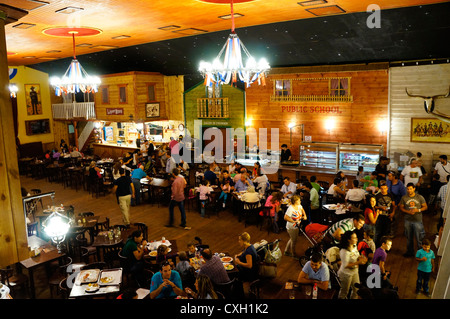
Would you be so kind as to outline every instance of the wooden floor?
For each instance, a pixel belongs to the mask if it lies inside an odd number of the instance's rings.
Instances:
[[[283,251],[289,237],[286,231],[276,234],[262,230],[254,225],[250,225],[245,228],[243,222],[238,222],[238,217],[229,210],[221,211],[218,216],[212,216],[208,218],[202,218],[196,210],[187,207],[187,225],[191,227],[189,231],[179,227],[167,228],[163,226],[168,223],[168,206],[145,203],[131,208],[131,222],[145,222],[149,228],[149,239],[159,239],[164,236],[169,239],[176,239],[179,249],[182,249],[197,236],[201,238],[205,244],[209,244],[213,252],[222,252],[226,251],[233,255],[240,252],[238,241],[238,235],[245,231],[251,235],[252,243],[258,242],[263,239],[269,242],[281,238],[280,246]],[[110,218],[112,225],[122,223],[121,213],[115,197],[112,193],[96,198],[82,189],[77,191],[71,188],[66,188],[60,183],[50,183],[43,179],[34,179],[30,177],[21,176],[22,186],[28,190],[38,187],[42,192],[55,191],[54,205],[73,205],[77,214],[83,212],[92,211],[103,220],[105,216]],[[400,225],[396,236],[393,240],[393,246],[388,255],[386,266],[392,271],[391,281],[394,285],[399,287],[399,295],[401,299],[428,298],[422,294],[416,295],[415,288],[417,263],[414,258],[406,258],[402,257],[406,247],[406,240],[403,234],[403,226]],[[290,257],[284,256],[278,266],[278,276],[265,284],[261,292],[261,298],[272,299],[288,279],[296,279],[301,269],[299,262]],[[50,298],[50,292],[45,280],[45,272],[36,272],[36,298]],[[429,216],[424,213],[424,223],[426,231],[426,237],[434,240],[438,216]],[[298,255],[303,255],[306,249],[310,247],[309,242],[301,235],[298,242],[296,251]],[[178,208],[175,208],[175,225],[180,224],[180,216]],[[51,199],[47,197],[43,199],[43,206],[52,205]],[[434,286],[435,274],[430,281],[430,290]],[[42,208],[38,204],[38,214]]]

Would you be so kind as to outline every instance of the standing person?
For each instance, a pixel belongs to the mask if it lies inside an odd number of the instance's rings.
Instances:
[[[419,166],[418,165],[417,160],[416,158],[412,158],[410,162],[410,165],[405,167],[402,171],[400,177],[400,178],[404,183],[406,185],[409,183],[413,183],[415,187],[419,187],[422,183],[422,172]]]
[[[210,181],[206,180],[199,186],[198,191],[199,195],[200,209],[201,217],[203,218],[205,217],[206,207],[207,204],[209,199],[209,196],[213,190],[210,186]]]
[[[390,171],[388,174],[387,184],[388,188],[388,192],[394,196],[395,205],[398,207],[401,199],[406,193],[406,189],[403,183],[399,178],[399,173]],[[398,213],[399,209],[396,210],[392,219],[391,226],[391,230],[390,235],[395,236],[399,224],[402,218],[402,214]]]
[[[171,187],[172,192],[171,199],[169,205],[169,224],[165,227],[173,227],[174,217],[174,207],[178,205],[181,215],[181,222],[180,226],[186,229],[188,229],[186,226],[186,215],[184,205],[185,196],[184,195],[184,191],[186,184],[186,182],[183,177],[179,176],[179,171],[175,167],[172,172],[174,180]]]
[[[377,246],[381,245],[380,240],[383,236],[391,234],[391,226],[397,207],[394,198],[392,194],[388,192],[388,187],[385,180],[381,180],[380,191],[376,196],[376,208],[378,212],[378,219],[375,226],[375,236],[374,240]]]
[[[123,221],[126,226],[130,226],[130,212],[131,198],[135,198],[135,190],[130,176],[125,176],[125,170],[121,167],[119,170],[121,177],[114,181],[113,193],[115,193],[119,204],[120,209],[122,213]]]
[[[141,165],[139,167],[133,170],[131,174],[132,182],[133,183],[136,194],[135,198],[131,200],[131,206],[140,205],[141,197],[141,179],[145,177],[150,181],[153,179],[147,175],[144,171],[144,167],[145,166]]]
[[[434,253],[430,248],[431,244],[428,239],[424,239],[422,243],[422,249],[418,250],[416,254],[416,260],[419,262],[418,267],[416,287],[416,293],[417,295],[422,287],[424,293],[428,296],[430,296],[428,283],[430,278],[431,273],[434,272],[434,261],[435,257]]]
[[[383,236],[380,241],[381,243],[380,247],[375,250],[372,260],[372,264],[378,265],[380,273],[381,288],[388,288],[390,289],[394,287],[389,280],[390,274],[386,269],[385,263],[387,258],[387,252],[391,249],[392,245],[392,241],[388,236]]]
[[[441,183],[443,185],[447,183],[447,176],[450,175],[450,163],[447,162],[447,155],[440,155],[439,157],[439,161],[435,166],[434,174],[439,174],[440,178],[439,180]]]
[[[419,194],[415,193],[416,187],[412,182],[407,185],[407,195],[403,196],[400,202],[399,207],[401,212],[405,213],[404,218],[405,226],[405,233],[407,240],[407,252],[402,256],[406,257],[410,257],[414,256],[414,237],[416,238],[417,244],[419,247],[422,245],[422,241],[425,235],[425,232],[422,220],[422,211],[427,210],[427,204],[424,198]]]
[[[291,151],[288,148],[287,144],[282,144],[281,146],[281,150],[280,163],[284,162],[285,161],[290,161],[292,157]]]
[[[364,229],[365,230],[371,231],[375,233],[375,227],[378,218],[379,212],[376,208],[376,206],[377,202],[375,197],[371,196],[369,200],[369,204],[365,209],[364,214],[365,218]]]
[[[385,180],[387,179],[388,169],[387,171],[388,158],[384,156],[381,156],[380,159],[379,163],[376,165],[375,170],[377,173],[377,178],[379,184],[381,180]]]
[[[305,182],[304,187],[309,193],[310,198],[309,198],[311,203],[310,206],[310,222],[320,223],[321,218],[320,203],[320,199],[319,195],[317,191],[312,185],[310,182]]]
[[[367,258],[359,253],[357,249],[358,238],[356,232],[352,231],[347,231],[341,236],[340,251],[341,266],[338,271],[338,276],[341,284],[341,288],[339,292],[338,299],[346,299],[351,288],[351,299],[357,299],[357,289],[354,285],[360,282],[359,277],[359,265],[363,265],[367,263]]]
[[[300,224],[302,219],[305,220],[308,218],[302,206],[301,205],[301,201],[299,196],[295,195],[290,198],[290,205],[285,213],[284,218],[286,221],[286,229],[289,234],[290,238],[286,246],[284,254],[287,256],[295,257],[295,249],[299,231]]]
[[[170,177],[170,173],[171,175],[174,168],[175,169],[177,165],[174,159],[170,150],[167,150],[166,155],[167,159],[165,165],[166,174]]]

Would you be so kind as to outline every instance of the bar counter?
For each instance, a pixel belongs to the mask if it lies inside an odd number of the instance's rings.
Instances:
[[[120,146],[112,144],[106,144],[94,143],[93,146],[94,150],[94,154],[99,156],[102,158],[112,158],[116,160],[120,157],[124,157],[127,152],[131,153],[135,151],[140,149],[136,147],[124,146]]]

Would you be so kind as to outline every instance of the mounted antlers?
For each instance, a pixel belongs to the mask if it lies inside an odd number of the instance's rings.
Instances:
[[[409,93],[406,87],[405,90],[408,96],[413,97],[418,97],[424,99],[424,107],[426,112],[429,113],[433,113],[435,102],[433,101],[437,98],[445,98],[449,96],[450,94],[450,87],[449,90],[446,94],[442,94],[438,95],[430,96],[414,95]]]

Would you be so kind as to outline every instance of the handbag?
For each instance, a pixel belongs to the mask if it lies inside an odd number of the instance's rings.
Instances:
[[[266,249],[266,251],[264,261],[268,263],[272,263],[276,264],[280,261],[282,257],[282,253],[280,248],[279,247],[279,243],[277,243],[273,248],[272,250],[268,249]]]
[[[262,263],[259,264],[258,273],[260,277],[269,278],[275,278],[277,275],[277,265],[274,263],[260,262]]]

